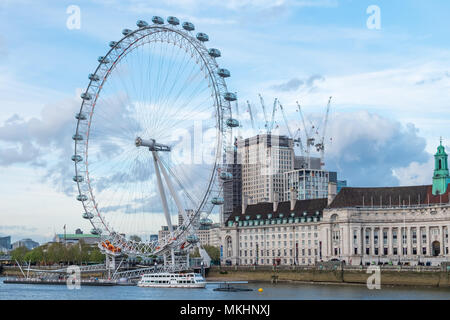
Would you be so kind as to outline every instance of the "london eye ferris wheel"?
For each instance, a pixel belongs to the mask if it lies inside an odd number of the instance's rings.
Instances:
[[[103,248],[113,254],[155,255],[188,248],[197,242],[196,230],[199,217],[205,218],[223,204],[221,181],[232,178],[224,166],[227,152],[232,149],[232,129],[240,124],[232,116],[230,103],[236,100],[236,95],[228,91],[225,80],[230,74],[229,70],[219,67],[217,60],[222,54],[217,48],[207,48],[208,35],[202,32],[196,33],[194,25],[189,22],[181,23],[176,17],[168,17],[166,22],[160,17],[154,16],[150,24],[139,19],[136,30],[124,29],[120,40],[108,43],[110,48],[105,55],[98,58],[98,66],[89,76],[89,84],[81,96],[82,101],[80,110],[76,115],[76,131],[73,136],[75,173],[73,180],[77,183],[78,191],[77,200],[81,202],[84,210],[82,216],[92,224],[91,233],[101,235]],[[164,226],[168,226],[166,236],[152,241],[148,236]]]

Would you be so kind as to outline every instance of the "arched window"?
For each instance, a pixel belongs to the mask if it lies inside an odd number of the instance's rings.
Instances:
[[[232,240],[231,236],[228,236],[226,239],[226,249],[227,255],[228,257],[232,256]]]
[[[337,221],[338,217],[338,215],[337,214],[333,214],[332,216],[331,214],[330,221],[333,222]]]

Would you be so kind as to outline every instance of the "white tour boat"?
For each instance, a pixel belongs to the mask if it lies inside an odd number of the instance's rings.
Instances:
[[[201,274],[193,273],[153,273],[149,274],[144,274],[140,280],[137,285],[141,287],[147,287],[170,288],[205,288],[206,284],[205,280]]]

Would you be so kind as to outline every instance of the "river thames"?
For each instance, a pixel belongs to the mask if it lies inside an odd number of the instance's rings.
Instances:
[[[83,286],[79,289],[69,290],[66,286],[60,285],[3,284],[4,278],[0,278],[0,300],[260,300],[341,300],[412,300],[416,299],[435,300],[450,300],[450,289],[422,287],[403,287],[381,286],[381,290],[369,290],[366,286],[354,285],[314,284],[298,283],[294,284],[282,283],[275,284],[263,283],[249,283],[241,286],[254,289],[254,291],[246,292],[226,292],[212,291],[218,284],[208,284],[205,289],[144,288],[133,286],[119,286],[103,287]],[[263,288],[263,292],[258,292],[258,288]]]

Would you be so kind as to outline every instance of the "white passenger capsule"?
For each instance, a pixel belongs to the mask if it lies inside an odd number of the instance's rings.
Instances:
[[[200,224],[203,225],[209,225],[213,224],[213,221],[211,219],[207,218],[203,218],[201,219],[200,220]]]
[[[132,34],[132,30],[128,29],[123,29],[122,32],[123,35],[126,36],[130,34],[131,32]]]
[[[110,61],[107,57],[101,56],[98,57],[98,62],[101,63],[102,63],[106,64],[110,62]]]
[[[230,77],[230,73],[229,70],[222,68],[223,69],[218,69],[217,74],[221,77],[225,78]]]
[[[77,176],[73,176],[73,181],[78,182],[83,182],[84,180],[83,176],[79,175],[75,175]]]
[[[86,120],[87,118],[86,114],[81,112],[80,113],[76,113],[75,116],[76,119],[81,120]]]
[[[147,22],[142,20],[138,20],[136,24],[139,28],[143,28],[148,26],[148,23]]]
[[[208,54],[213,57],[216,58],[220,57],[221,56],[221,52],[218,49],[212,48],[208,50]]]
[[[80,201],[85,201],[89,198],[85,195],[83,194],[81,194],[77,196],[77,200]]]
[[[152,22],[155,24],[164,24],[164,20],[161,17],[157,16],[153,16],[152,18]]]
[[[236,95],[235,94],[230,92],[226,92],[224,95],[224,99],[228,101],[236,101],[237,99]]]
[[[72,136],[72,139],[76,141],[80,141],[84,139],[83,138],[80,134],[76,134]]]
[[[209,38],[207,34],[203,33],[199,32],[201,33],[197,33],[196,38],[200,41],[204,42],[209,41]]]
[[[212,197],[211,203],[215,205],[222,205],[224,203],[224,199],[220,197],[214,197],[213,199]]]
[[[223,180],[230,180],[234,177],[233,176],[231,173],[227,172],[221,172],[220,174],[220,178]]]
[[[91,94],[90,94],[86,92],[84,94],[83,92],[80,96],[82,99],[88,101],[92,99],[92,98]]]
[[[179,19],[175,17],[171,16],[170,16],[167,18],[167,22],[172,25],[179,25],[180,23]]]
[[[114,47],[118,49],[119,48],[121,47],[119,43],[115,41],[110,41],[109,44],[110,47],[113,48],[114,48]]]
[[[229,118],[226,122],[227,126],[232,127],[230,128],[239,127],[239,121],[237,119]]]
[[[101,233],[101,229],[95,228],[94,227],[91,231],[91,234],[98,235],[102,234]]]
[[[71,157],[72,161],[76,162],[80,162],[84,159],[79,155],[74,155]]]
[[[184,22],[182,25],[183,28],[188,31],[192,31],[196,29],[195,28],[193,24],[189,22]]]
[[[90,212],[84,212],[82,216],[84,219],[91,219],[95,216]]]
[[[186,237],[187,242],[192,243],[190,244],[196,243],[200,240],[199,239],[197,235],[190,235]]]
[[[88,78],[90,78],[88,79],[95,82],[99,81],[100,78],[99,77],[97,74],[89,74]]]

